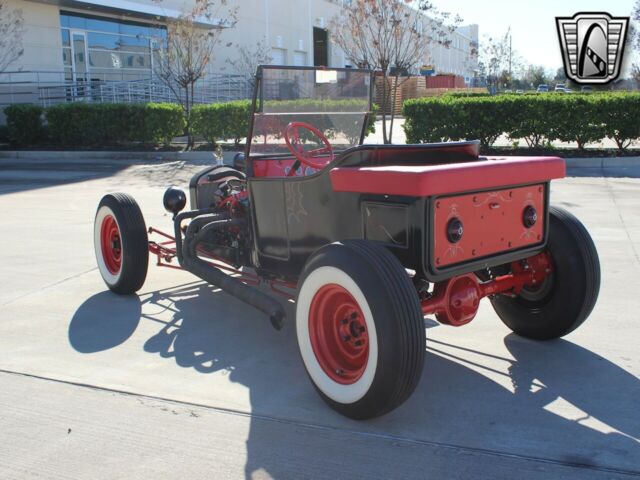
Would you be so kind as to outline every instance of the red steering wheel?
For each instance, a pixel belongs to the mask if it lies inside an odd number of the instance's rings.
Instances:
[[[334,156],[332,147],[325,135],[317,128],[309,124],[302,122],[293,122],[288,124],[284,131],[284,138],[287,146],[298,162],[312,168],[320,170],[333,160]],[[300,137],[300,129],[307,130],[320,139],[324,146],[313,150],[305,151],[304,146]],[[294,176],[298,167],[294,164],[288,176]],[[327,161],[327,156],[328,154],[329,160]]]

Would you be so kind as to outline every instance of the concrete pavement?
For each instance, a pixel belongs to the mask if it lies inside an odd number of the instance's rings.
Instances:
[[[171,220],[162,210],[161,195],[166,184],[184,185],[197,166],[180,163],[130,165],[123,163],[79,167],[62,162],[55,171],[32,168],[26,163],[13,167],[0,167],[0,379],[0,478],[256,478],[640,478],[640,378],[637,276],[640,270],[640,180],[620,178],[572,178],[554,183],[552,201],[575,212],[591,230],[602,258],[603,281],[599,304],[586,324],[563,340],[541,344],[523,340],[509,333],[486,303],[473,323],[458,330],[428,322],[424,377],[411,400],[384,418],[356,423],[334,414],[316,395],[300,363],[291,320],[282,333],[275,332],[263,315],[185,273],[152,268],[140,297],[118,297],[107,292],[96,270],[92,241],[92,222],[97,202],[106,191],[121,190],[133,194],[140,202],[149,225],[168,228]]]

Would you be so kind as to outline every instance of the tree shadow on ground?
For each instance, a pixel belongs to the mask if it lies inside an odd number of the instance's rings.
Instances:
[[[0,195],[2,195],[79,183],[111,177],[129,168],[134,162],[121,161],[117,162],[94,160],[89,160],[85,163],[74,161],[66,161],[62,158],[58,160],[39,161],[35,162],[29,160],[18,159],[14,160],[8,159],[0,159]]]
[[[141,321],[157,323],[159,330],[144,343],[145,351],[205,374],[227,370],[229,380],[246,386],[249,390],[252,414],[247,446],[246,477],[263,476],[290,478],[296,465],[312,462],[320,467],[335,464],[335,451],[327,447],[321,432],[292,449],[291,440],[274,434],[274,422],[264,421],[266,417],[295,422],[286,431],[295,431],[297,422],[490,452],[496,452],[612,472],[640,474],[640,419],[633,399],[640,398],[640,380],[619,366],[588,350],[566,340],[538,344],[509,334],[503,341],[513,358],[505,358],[440,341],[436,331],[429,329],[424,375],[414,395],[402,406],[386,416],[368,422],[353,422],[334,413],[319,399],[305,374],[297,350],[292,314],[283,332],[274,332],[266,318],[225,294],[213,292],[211,287],[199,282],[144,295],[141,302],[134,298],[120,298],[108,293],[101,293],[87,300],[74,315],[69,328],[69,339],[75,350],[91,353],[114,347],[128,339]],[[395,470],[426,471],[426,462],[444,462],[446,457],[430,456],[424,459],[419,448],[408,452],[410,463]],[[398,460],[392,450],[382,452],[380,476]],[[491,370],[507,379],[512,388],[506,388],[481,373]],[[95,310],[114,321],[108,324],[96,319]],[[156,312],[165,312],[171,311],[171,320],[160,320]],[[581,413],[572,417],[577,408]]]

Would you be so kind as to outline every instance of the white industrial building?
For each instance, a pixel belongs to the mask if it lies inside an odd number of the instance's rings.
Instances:
[[[42,87],[70,82],[124,82],[148,80],[153,76],[153,47],[166,32],[162,26],[188,9],[190,1],[170,0],[155,1],[151,0],[7,0],[7,7],[22,10],[26,29],[23,41],[24,55],[0,75],[0,105],[34,100],[27,95],[28,85]],[[224,31],[222,44],[209,68],[217,74],[233,74],[227,61],[237,55],[238,45],[254,45],[263,39],[270,48],[274,64],[295,65],[322,65],[341,67],[351,64],[342,51],[331,43],[330,21],[339,11],[344,0],[231,0],[230,4],[238,6],[238,21],[236,27]],[[477,70],[477,58],[471,54],[471,44],[478,41],[478,25],[458,28],[452,35],[450,48],[433,45],[423,63],[434,66],[437,73],[452,73],[471,79]],[[202,20],[202,28],[217,28],[216,20]]]

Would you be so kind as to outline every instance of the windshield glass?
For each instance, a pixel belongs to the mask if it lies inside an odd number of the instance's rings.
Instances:
[[[258,93],[256,109],[253,118],[253,137],[251,141],[251,154],[256,155],[289,153],[285,138],[288,127],[301,122],[314,128],[324,135],[335,152],[359,145],[367,114],[370,109],[370,99],[371,79],[370,72],[358,70],[336,70],[301,68],[263,67]],[[296,129],[303,148],[310,151],[315,150],[322,146],[322,140],[307,127]]]

